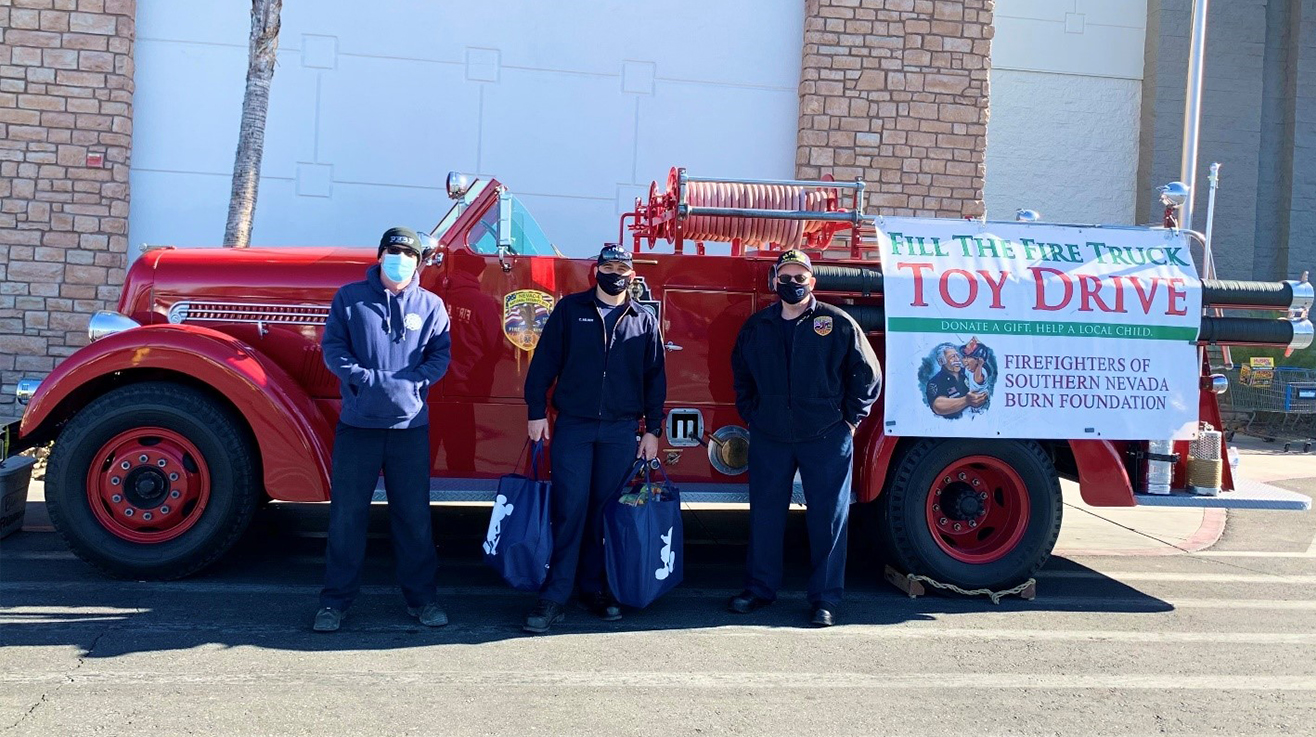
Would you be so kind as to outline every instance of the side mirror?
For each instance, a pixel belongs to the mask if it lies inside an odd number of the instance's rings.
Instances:
[[[499,193],[498,212],[497,252],[501,268],[505,273],[509,273],[513,268],[506,258],[513,254],[512,247],[512,196],[508,190],[502,189]]]
[[[444,256],[437,239],[419,229],[416,230],[420,240],[422,252],[421,261],[425,266],[436,266],[442,263]]]

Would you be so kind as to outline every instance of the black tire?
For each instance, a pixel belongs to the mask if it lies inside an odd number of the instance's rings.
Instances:
[[[76,555],[113,577],[140,580],[170,580],[188,576],[211,564],[231,548],[246,529],[263,493],[251,440],[242,422],[228,409],[196,389],[165,382],[145,382],[116,389],[88,404],[62,429],[51,452],[46,480],[46,500],[53,525]],[[210,476],[209,499],[192,526],[172,540],[148,544],[130,541],[111,532],[97,519],[87,495],[88,473],[97,451],[118,434],[139,427],[160,427],[184,436],[202,455]]]
[[[1044,450],[1033,441],[961,439],[921,439],[907,449],[898,460],[889,485],[881,497],[884,543],[895,564],[904,572],[922,575],[967,589],[984,588],[999,590],[1015,586],[1025,581],[1046,563],[1058,537],[1062,515],[1062,498],[1057,472]],[[969,563],[954,558],[938,545],[928,519],[928,497],[940,471],[969,456],[989,456],[1009,466],[1020,477],[1027,491],[1029,518],[1021,538],[998,559],[983,563]]]

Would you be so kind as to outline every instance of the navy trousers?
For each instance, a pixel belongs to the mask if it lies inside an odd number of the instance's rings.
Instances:
[[[806,504],[806,519],[812,569],[808,584],[808,598],[811,604],[839,604],[843,594],[847,544],[847,527],[852,473],[853,439],[846,423],[840,422],[817,439],[798,442],[779,442],[759,434],[753,436],[749,451],[750,527],[746,589],[757,596],[774,601],[782,580],[784,535],[796,471],[800,473]]]
[[[437,558],[432,536],[429,496],[430,452],[427,427],[407,429],[370,429],[353,427],[340,423],[337,427],[332,457],[332,494],[327,546],[325,584],[320,597],[321,606],[346,610],[358,593],[366,549],[370,504],[382,467],[388,503],[391,538],[396,561],[396,574],[408,607],[421,607],[436,599]]]
[[[540,593],[542,598],[565,604],[577,582],[582,593],[596,593],[604,589],[603,508],[616,494],[637,457],[636,421],[598,421],[561,415],[556,419],[551,435],[550,455],[552,472],[551,515],[554,545],[547,579]]]

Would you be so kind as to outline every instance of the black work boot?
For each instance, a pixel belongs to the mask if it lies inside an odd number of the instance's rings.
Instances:
[[[819,602],[814,605],[812,615],[810,622],[814,627],[829,627],[835,625],[838,607],[834,604],[826,602]]]
[[[601,591],[600,592],[586,593],[582,592],[581,601],[590,612],[604,621],[619,621],[622,617],[620,604],[609,592]]]
[[[339,629],[342,621],[345,617],[345,611],[330,607],[323,607],[316,613],[313,623],[313,630],[317,632],[333,632]]]
[[[556,602],[545,599],[539,599],[534,607],[526,618],[523,630],[530,633],[539,634],[546,633],[552,625],[562,621],[564,617],[563,607]]]
[[[746,590],[728,600],[728,609],[732,612],[744,614],[749,613],[772,603],[772,600],[760,597],[748,590]]]

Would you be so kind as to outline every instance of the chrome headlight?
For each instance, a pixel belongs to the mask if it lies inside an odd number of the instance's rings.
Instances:
[[[103,337],[140,326],[139,322],[113,311],[102,310],[97,312],[92,316],[88,328],[88,339],[93,342]]]
[[[16,399],[21,404],[27,404],[35,394],[41,383],[39,379],[19,379],[15,392]]]

